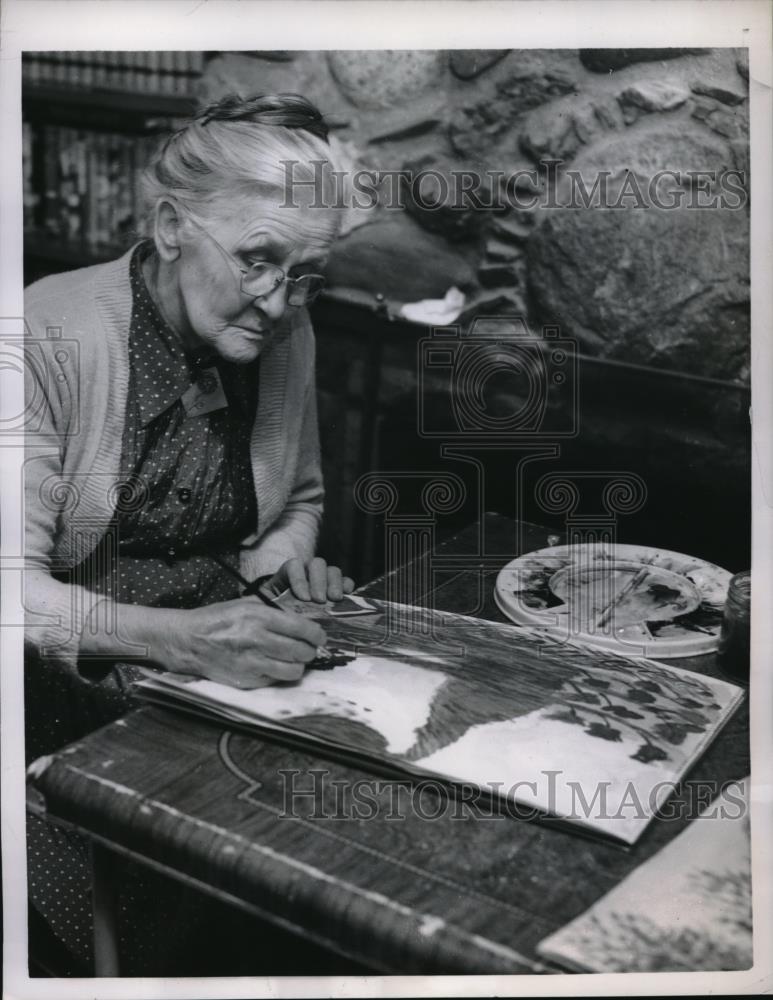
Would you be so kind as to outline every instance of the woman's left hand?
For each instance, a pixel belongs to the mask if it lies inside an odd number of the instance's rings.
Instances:
[[[269,593],[277,595],[289,588],[295,597],[302,601],[314,601],[322,604],[328,601],[338,601],[354,590],[355,585],[352,579],[343,575],[339,567],[327,564],[324,559],[317,557],[306,563],[300,558],[289,559],[262,588]]]

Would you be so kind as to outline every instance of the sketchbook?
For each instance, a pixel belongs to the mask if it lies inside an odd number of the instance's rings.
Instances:
[[[327,669],[308,669],[298,682],[281,683],[246,691],[209,681],[167,673],[152,674],[138,684],[138,694],[146,700],[195,712],[356,762],[369,762],[396,776],[420,776],[453,785],[471,786],[507,804],[557,817],[585,830],[629,845],[635,842],[676,783],[709,744],[743,697],[743,690],[726,682],[653,661],[598,650],[535,630],[470,617],[374,600],[365,607],[371,613],[342,617],[321,606],[298,608],[320,622],[328,633],[328,645],[342,651]]]
[[[537,953],[574,971],[597,972],[733,971],[752,967],[751,865],[747,778],[727,787],[686,829],[583,914],[540,943]]]

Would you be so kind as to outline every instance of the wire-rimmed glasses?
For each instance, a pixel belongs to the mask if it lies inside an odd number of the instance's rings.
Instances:
[[[296,307],[309,305],[325,287],[326,281],[323,275],[313,273],[301,275],[295,278],[288,276],[284,270],[277,265],[266,261],[257,261],[246,267],[242,264],[213,237],[208,231],[192,218],[188,216],[190,222],[212,241],[222,253],[240,272],[240,288],[243,293],[253,299],[263,298],[269,295],[284,283],[287,283],[287,304]]]

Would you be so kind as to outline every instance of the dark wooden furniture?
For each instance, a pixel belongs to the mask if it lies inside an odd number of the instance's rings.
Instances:
[[[443,797],[436,785],[388,781],[362,770],[169,711],[145,707],[60,752],[34,783],[35,800],[52,820],[75,826],[90,837],[95,851],[98,975],[116,974],[120,961],[110,929],[109,873],[126,855],[379,971],[390,973],[528,973],[556,971],[538,960],[534,948],[543,937],[580,913],[681,831],[697,808],[671,809],[672,819],[657,817],[631,851],[570,832],[545,819],[530,822],[491,813],[485,802],[466,803]],[[483,616],[502,621],[490,597],[496,569],[518,552],[545,546],[547,529],[488,515],[439,548],[433,556],[432,597],[435,608],[469,613],[483,596]],[[745,702],[688,776],[693,781],[720,784],[745,776],[749,769],[748,717]],[[675,662],[687,669],[717,674],[714,655]],[[353,788],[369,790],[371,806],[353,807]],[[385,593],[384,577],[361,590],[375,596]],[[692,789],[686,782],[675,798],[688,806]],[[395,571],[418,580],[415,564]]]
[[[334,289],[315,304],[312,316],[317,339],[317,379],[327,513],[320,542],[322,555],[347,567],[358,579],[368,579],[383,570],[382,519],[361,509],[354,500],[354,486],[360,476],[374,469],[418,474],[451,473],[464,479],[468,497],[460,509],[437,518],[438,537],[448,537],[479,516],[481,497],[479,478],[485,479],[483,509],[565,530],[565,520],[539,503],[536,482],[545,472],[560,473],[579,486],[582,501],[576,515],[598,516],[603,510],[588,481],[630,472],[646,483],[646,501],[618,518],[617,541],[687,552],[737,572],[751,565],[750,392],[746,385],[577,354],[576,392],[548,396],[556,426],[576,420],[576,436],[558,440],[545,430],[535,441],[493,440],[484,433],[465,441],[422,434],[418,414],[420,406],[432,425],[444,426],[452,396],[440,373],[422,366],[421,343],[432,335],[429,327],[395,318],[395,309],[370,297]],[[515,491],[515,465],[535,443],[545,447],[546,456],[527,466],[522,496]],[[417,486],[403,483],[399,513],[410,516],[421,510]],[[518,411],[517,382],[514,378],[493,401],[506,413]]]

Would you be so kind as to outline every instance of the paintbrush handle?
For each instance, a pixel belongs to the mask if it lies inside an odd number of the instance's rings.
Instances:
[[[645,580],[650,568],[646,565],[641,567],[627,583],[618,592],[612,601],[604,609],[599,616],[596,622],[596,628],[600,628],[607,624],[613,612],[621,603],[626,598]]]
[[[293,614],[293,612],[285,608],[275,599],[265,594],[259,586],[250,589],[249,593],[254,594],[266,605],[287,614]],[[318,646],[316,650],[315,660],[327,660],[333,655],[329,650],[324,647]]]
[[[282,606],[273,598],[264,593],[262,586],[269,577],[262,577],[250,582],[237,570],[214,553],[211,558],[240,582],[244,588],[243,596],[255,596],[267,606],[285,613],[292,613]],[[317,647],[315,659],[328,660],[333,654],[324,647]]]

